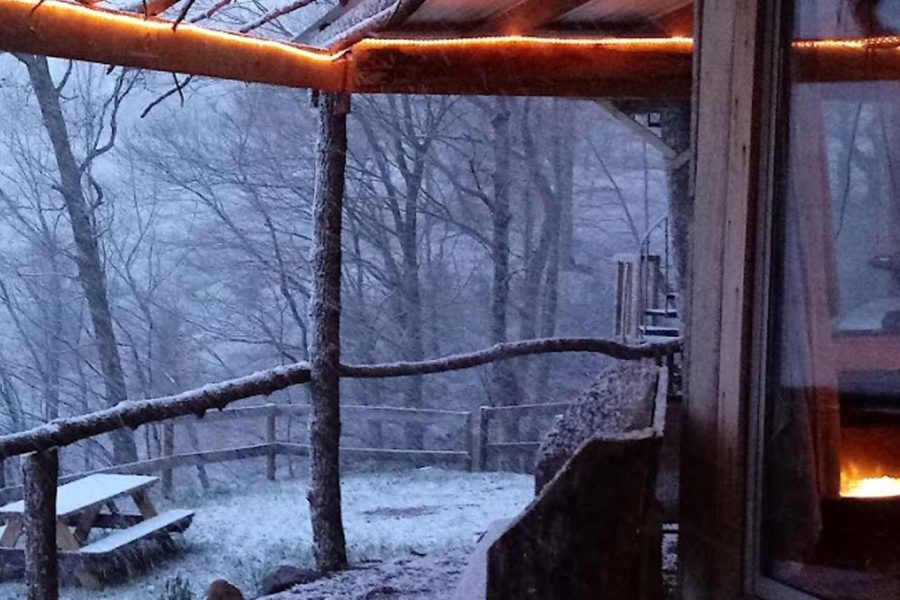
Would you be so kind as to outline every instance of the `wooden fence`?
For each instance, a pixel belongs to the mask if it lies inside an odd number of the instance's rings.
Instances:
[[[264,458],[266,479],[275,481],[277,474],[277,456],[307,457],[311,448],[307,444],[278,438],[279,419],[298,418],[305,423],[310,411],[309,405],[282,405],[270,403],[207,413],[204,417],[185,416],[160,423],[162,434],[160,457],[59,476],[59,483],[64,484],[92,474],[113,473],[160,475],[164,496],[171,493],[174,469],[184,467],[222,463],[255,458]],[[342,457],[348,460],[369,460],[399,462],[416,466],[440,466],[474,471],[503,470],[517,464],[516,471],[528,466],[540,443],[539,439],[502,439],[501,432],[504,419],[528,417],[542,421],[541,432],[546,430],[552,417],[563,412],[570,403],[550,403],[502,407],[482,406],[473,411],[456,411],[372,406],[344,405],[341,410],[345,422],[415,423],[425,426],[436,425],[449,430],[457,429],[461,434],[455,445],[461,449],[419,449],[341,446]],[[176,452],[176,436],[183,425],[213,426],[217,424],[256,420],[264,442],[188,452]],[[24,485],[0,488],[0,503],[22,498]]]
[[[277,418],[294,410],[307,411],[307,406],[289,407],[270,405],[225,410],[230,403],[311,382],[312,373],[309,364],[298,363],[277,367],[169,396],[145,400],[122,402],[110,408],[53,421],[26,431],[0,436],[0,459],[22,455],[25,487],[6,491],[25,495],[25,568],[28,600],[58,600],[55,495],[59,479],[59,448],[126,427],[131,429],[153,423],[163,423],[162,457],[104,469],[108,471],[161,471],[165,485],[171,485],[171,471],[179,466],[261,457],[266,458],[266,475],[275,478],[277,455],[306,455],[311,451],[309,445],[277,440]],[[395,363],[376,365],[335,365],[339,378],[389,378],[457,371],[528,355],[582,352],[604,355],[621,360],[655,359],[659,365],[672,355],[681,351],[681,339],[633,346],[609,340],[590,338],[550,338],[502,343],[480,351],[413,363]],[[377,407],[341,407],[341,413],[348,418],[354,411],[396,418],[430,420],[438,414],[464,420],[466,447],[461,451],[363,448],[341,448],[343,456],[364,456],[370,458],[401,457],[432,461],[452,459],[477,470],[487,467],[491,455],[532,452],[537,446],[537,440],[509,441],[508,426],[502,441],[491,440],[491,422],[526,411],[561,411],[564,407],[537,406],[527,407],[482,408],[473,414]],[[263,444],[176,455],[173,437],[177,421],[205,416],[209,421],[252,416],[265,418],[265,438]],[[88,473],[68,476],[75,479]]]

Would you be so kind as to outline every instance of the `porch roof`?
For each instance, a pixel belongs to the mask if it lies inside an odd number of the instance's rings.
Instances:
[[[0,0],[0,51],[25,52],[125,66],[345,93],[441,93],[479,95],[532,95],[661,100],[688,97],[691,91],[693,40],[682,36],[693,29],[693,8],[689,0],[344,0],[302,33],[282,39],[251,34],[217,29],[189,18],[179,23],[131,12],[104,9],[98,0]],[[833,81],[900,76],[900,49],[873,48],[864,40],[795,43],[802,78],[811,81]],[[145,0],[130,10],[140,12],[142,6],[163,6],[175,14],[187,13],[194,0]],[[302,8],[312,0],[282,0],[285,4],[270,11],[276,17]],[[209,1],[213,7],[227,4],[227,0]]]
[[[686,37],[672,37],[666,32],[665,17],[674,11],[690,9],[690,0],[345,0],[294,39],[277,39],[258,35],[213,29],[207,20],[192,24],[187,18],[176,27],[168,20],[107,8],[102,3],[55,0],[0,0],[0,49],[173,72],[350,93],[443,93],[497,95],[538,95],[657,99],[689,96],[691,86],[693,41]],[[169,6],[168,14],[177,15],[190,0],[147,0]],[[305,3],[283,1],[286,7]],[[130,10],[141,11],[141,1]]]
[[[691,0],[350,0],[341,3],[298,37],[298,41],[333,49],[343,48],[367,36],[450,38],[455,37],[525,35],[591,38],[621,36],[635,37],[640,36],[658,37],[691,36],[693,28],[693,9]]]

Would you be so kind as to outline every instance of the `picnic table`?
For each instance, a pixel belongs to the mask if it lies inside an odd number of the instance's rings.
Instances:
[[[57,516],[56,537],[60,562],[73,571],[76,577],[86,587],[97,587],[98,583],[95,572],[125,557],[128,550],[149,539],[166,538],[171,532],[181,532],[191,525],[194,514],[191,510],[177,509],[159,513],[148,495],[149,488],[158,482],[158,477],[137,475],[95,474],[58,487],[56,509]],[[24,501],[20,500],[0,507],[0,518],[7,520],[0,536],[0,558],[4,564],[16,564],[24,561],[24,549],[17,547],[22,537],[25,511]],[[129,497],[136,507],[137,513],[120,511],[119,503]],[[96,529],[112,530],[107,535],[100,537],[90,535]]]

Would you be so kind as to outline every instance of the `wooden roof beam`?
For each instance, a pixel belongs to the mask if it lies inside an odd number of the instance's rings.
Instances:
[[[694,7],[692,3],[687,3],[686,5],[654,18],[653,21],[667,36],[692,36],[694,28]]]
[[[526,35],[552,22],[582,5],[590,0],[521,0],[517,4],[486,20],[478,29],[479,33],[489,35]]]
[[[301,88],[341,91],[346,86],[348,66],[346,57],[280,42],[182,24],[175,28],[171,22],[155,19],[146,19],[141,15],[105,10],[54,0],[0,0],[0,50],[36,54],[115,65]]]
[[[690,97],[692,85],[692,42],[688,39],[623,39],[567,40],[516,37],[512,38],[474,38],[455,40],[406,40],[368,39],[352,47],[351,86],[356,93],[387,93],[540,96],[662,100]]]

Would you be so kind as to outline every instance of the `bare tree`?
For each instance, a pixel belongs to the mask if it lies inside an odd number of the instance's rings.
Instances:
[[[112,147],[116,134],[116,112],[121,101],[128,90],[128,84],[123,76],[119,78],[110,101],[111,123],[107,140],[101,145],[94,146],[81,165],[76,161],[60,100],[60,90],[53,82],[46,57],[16,55],[28,70],[32,86],[43,116],[44,125],[53,147],[59,174],[59,189],[67,209],[76,247],[79,278],[88,305],[105,386],[107,403],[114,405],[127,399],[127,388],[115,334],[106,283],[106,277],[100,256],[97,233],[91,221],[91,210],[81,182],[92,161]],[[120,463],[137,461],[137,449],[131,432],[121,430],[111,434],[115,460]]]

